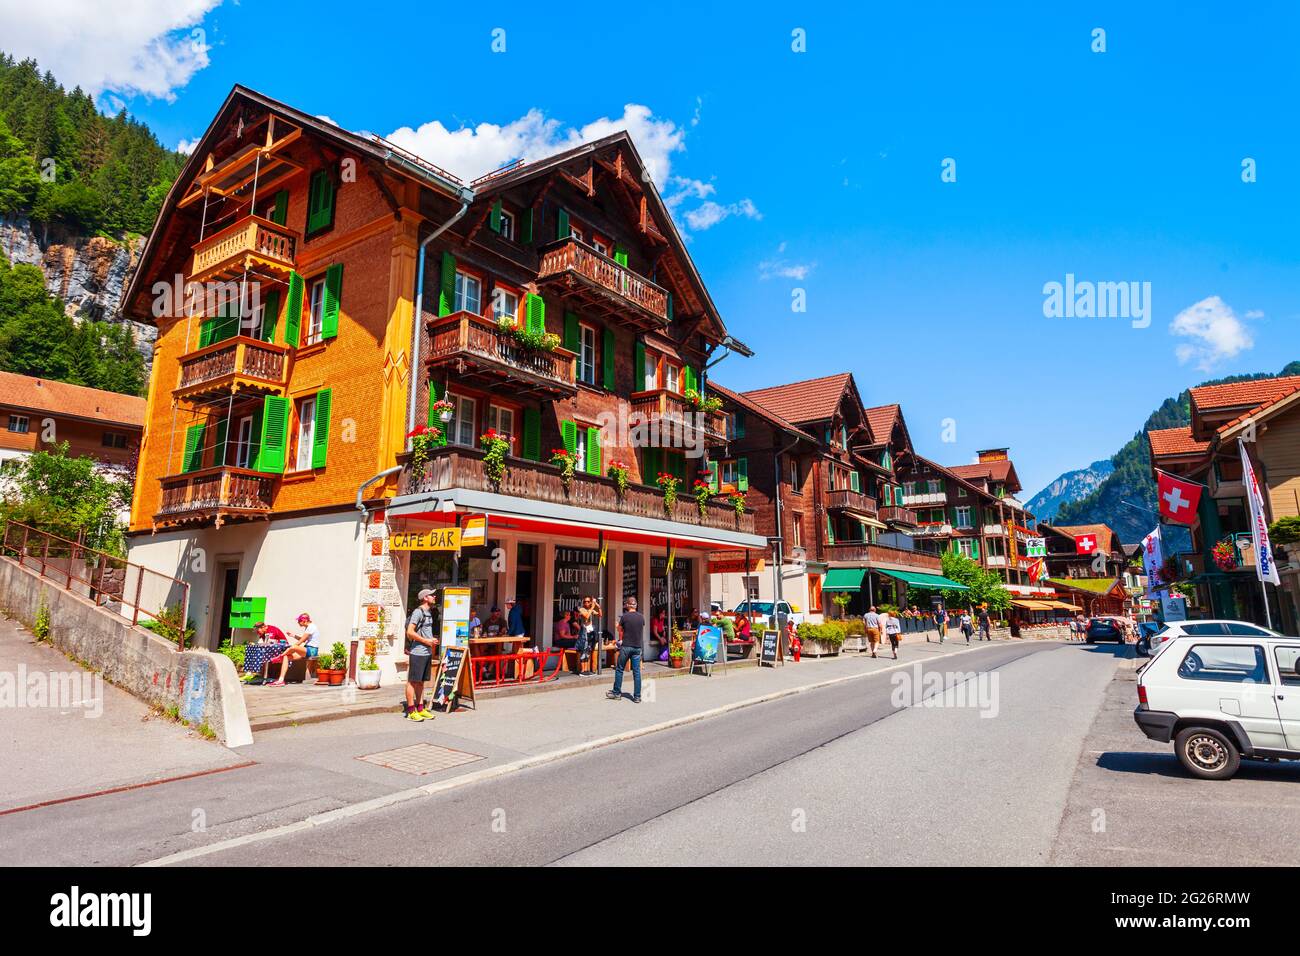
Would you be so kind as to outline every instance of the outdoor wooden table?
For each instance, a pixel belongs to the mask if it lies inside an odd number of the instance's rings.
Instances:
[[[520,648],[513,648],[512,651],[517,652],[528,642],[527,636],[522,635],[469,638],[471,660],[480,645],[488,651],[482,656],[492,656],[505,653],[503,650],[498,650],[494,645],[518,644]],[[525,662],[526,673],[524,675],[524,679],[531,677],[534,669],[534,661]]]

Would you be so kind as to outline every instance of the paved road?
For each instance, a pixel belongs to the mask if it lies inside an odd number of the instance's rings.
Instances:
[[[895,676],[883,674],[749,708],[564,760],[326,825],[203,856],[204,865],[306,863],[538,865],[557,863],[613,863],[625,865],[755,863],[1040,863],[1048,860],[1082,743],[1117,664],[1111,652],[1052,644],[1009,644],[903,671],[924,696],[946,706],[897,707]]]

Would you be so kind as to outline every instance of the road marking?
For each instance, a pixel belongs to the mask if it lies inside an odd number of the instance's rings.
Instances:
[[[843,676],[780,690],[609,736],[482,769],[418,787],[398,791],[310,816],[298,822],[226,839],[137,864],[141,867],[167,866],[295,833],[394,806],[410,800],[441,793],[533,768],[655,733],[687,725],[757,705],[919,664],[914,660],[893,664],[881,669]],[[947,658],[1007,644],[1008,640],[961,648],[941,657]],[[1033,646],[1036,642],[1022,642],[1022,646]]]
[[[0,810],[1,816],[102,796],[142,789],[249,767],[256,765],[256,761],[247,761],[229,766],[204,770],[157,780],[127,785],[45,801],[23,806]]]

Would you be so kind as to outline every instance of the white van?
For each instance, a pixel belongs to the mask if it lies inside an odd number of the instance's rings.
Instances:
[[[1137,681],[1139,702],[1133,718],[1148,738],[1174,744],[1175,753],[1185,769],[1199,778],[1220,780],[1232,777],[1243,758],[1272,759],[1300,759],[1300,640],[1266,632],[1262,635],[1240,636],[1226,633],[1176,636],[1163,643],[1152,660],[1140,670]]]

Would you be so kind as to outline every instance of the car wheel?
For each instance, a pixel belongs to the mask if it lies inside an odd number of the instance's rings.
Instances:
[[[1085,639],[1087,644],[1091,645],[1095,644],[1095,639],[1091,636],[1087,636]]]
[[[1225,735],[1218,730],[1202,727],[1189,727],[1179,732],[1175,739],[1175,750],[1179,760],[1187,771],[1198,778],[1213,780],[1226,780],[1236,773],[1240,764],[1240,754],[1235,744]]]

